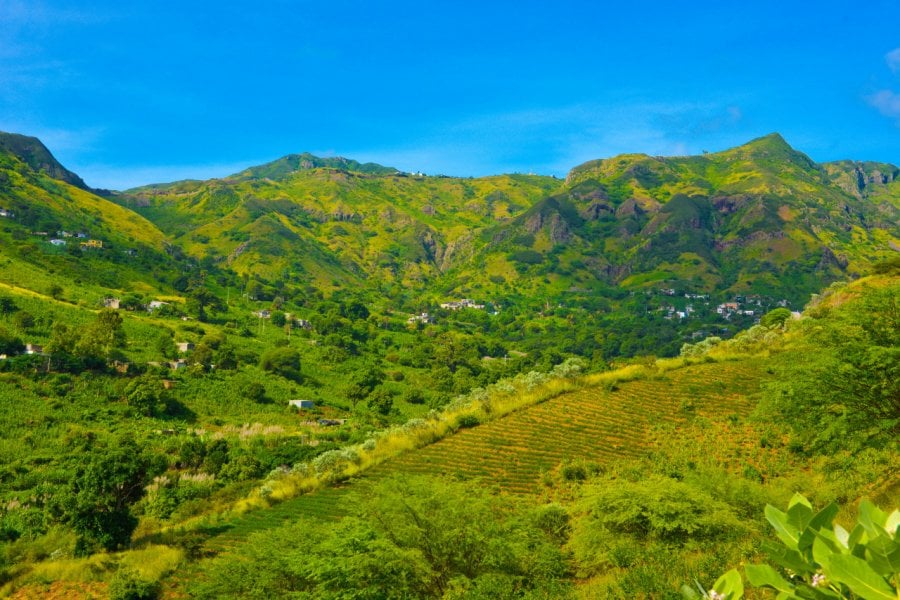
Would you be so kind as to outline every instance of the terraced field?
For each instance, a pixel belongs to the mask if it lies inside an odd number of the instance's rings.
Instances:
[[[217,553],[228,550],[249,534],[301,517],[334,519],[346,514],[350,509],[341,501],[348,491],[382,476],[399,473],[437,474],[463,478],[478,478],[506,493],[523,495],[540,492],[542,475],[565,461],[583,459],[602,463],[639,455],[648,449],[657,424],[684,422],[689,415],[746,414],[754,403],[751,396],[758,388],[761,366],[760,362],[742,362],[697,365],[669,372],[657,378],[624,383],[612,390],[594,387],[563,395],[493,422],[460,432],[425,448],[399,456],[372,469],[350,484],[291,499],[267,510],[253,512],[221,525],[221,531],[207,542],[206,549]]]
[[[368,478],[395,472],[439,474],[467,478],[479,478],[508,494],[533,494],[539,490],[542,474],[552,470],[565,461],[583,459],[601,463],[636,456],[646,451],[656,424],[684,422],[689,410],[696,414],[744,414],[752,406],[749,396],[758,386],[757,367],[747,363],[699,365],[671,372],[658,379],[629,382],[610,392],[598,386],[563,395],[544,403],[472,429],[462,431],[435,444],[384,463],[368,473]]]

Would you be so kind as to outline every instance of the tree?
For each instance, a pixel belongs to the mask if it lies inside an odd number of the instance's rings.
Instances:
[[[18,308],[14,302],[14,301],[7,297],[0,297],[0,315],[8,315],[16,312]]]
[[[0,354],[5,354],[12,355],[20,353],[24,349],[24,345],[21,340],[6,328],[0,327]]]
[[[77,332],[72,328],[61,322],[54,322],[51,331],[50,339],[45,347],[45,351],[50,355],[60,354],[73,355],[78,339]]]
[[[780,307],[769,312],[760,319],[760,324],[766,327],[782,327],[787,320],[791,318],[791,312],[789,309]]]
[[[158,468],[148,455],[144,454],[133,440],[124,438],[115,440],[107,446],[94,447],[89,455],[77,461],[64,505],[65,515],[77,534],[76,553],[84,556],[99,548],[114,550],[128,543],[137,523],[129,508],[143,496],[145,487]]]
[[[60,285],[54,283],[49,286],[48,290],[48,294],[53,298],[57,300],[61,299],[62,295],[64,291]]]
[[[113,309],[103,309],[97,315],[97,319],[86,328],[76,347],[76,353],[81,357],[102,360],[109,359],[113,351],[124,346],[126,341],[125,333],[122,327],[123,321],[119,312]]]
[[[390,390],[380,385],[371,392],[368,397],[368,404],[371,409],[384,416],[390,414],[393,404],[393,396]]]
[[[242,389],[242,395],[247,399],[257,403],[264,403],[266,400],[266,389],[261,383],[253,381],[244,385]]]
[[[161,394],[162,385],[160,381],[154,377],[148,375],[144,375],[133,380],[126,386],[125,393],[126,402],[140,414],[146,416],[152,416],[158,412],[163,401]]]
[[[270,372],[276,373],[290,379],[297,381],[302,380],[301,367],[301,358],[299,353],[295,348],[289,347],[276,347],[265,352],[260,359],[260,368]]]
[[[345,394],[354,408],[361,401],[366,399],[372,391],[384,378],[384,374],[376,365],[369,363],[362,368],[355,371],[350,375],[348,384],[345,390]]]
[[[17,311],[13,317],[13,324],[18,331],[22,332],[32,328],[35,324],[35,319],[33,315],[26,311]]]

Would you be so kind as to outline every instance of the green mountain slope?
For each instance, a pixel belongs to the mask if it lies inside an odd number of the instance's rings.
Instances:
[[[436,276],[472,252],[472,233],[515,215],[561,186],[554,178],[530,176],[500,176],[477,179],[413,176],[375,165],[364,165],[342,159],[319,159],[306,155],[294,155],[225,179],[152,186],[128,191],[116,200],[151,219],[192,255],[226,265],[238,272],[260,275],[265,278],[310,281],[326,289],[337,283],[359,282],[376,276],[379,282],[415,285],[434,281]]]
[[[554,288],[586,287],[598,279],[631,288],[658,285],[696,291],[712,290],[786,297],[798,302],[824,282],[867,268],[871,261],[892,255],[899,234],[900,215],[892,176],[897,167],[868,165],[878,183],[859,188],[852,185],[855,165],[819,165],[790,147],[778,134],[772,134],[731,150],[700,156],[671,158],[629,155],[589,162],[573,169],[567,177],[565,190],[540,202],[510,223],[493,228],[478,262],[488,276],[498,269],[518,287],[534,285],[536,275],[550,280]]]
[[[0,220],[0,255],[5,264],[1,282],[44,292],[49,285],[61,285],[78,297],[71,285],[75,281],[81,289],[93,284],[114,289],[140,287],[151,289],[157,287],[161,274],[173,268],[166,251],[168,245],[164,234],[147,219],[100,196],[85,187],[83,181],[60,165],[37,139],[3,133],[0,137],[0,207],[3,211]]]
[[[44,173],[52,178],[60,180],[85,190],[89,189],[81,178],[61,165],[39,139],[32,137],[12,133],[0,132],[0,153],[6,153],[14,155],[35,171]]]
[[[789,146],[781,136],[773,134],[726,151],[702,156],[667,158],[632,154],[589,162],[572,169],[565,182],[534,176],[500,176],[476,179],[412,176],[387,167],[339,158],[323,159],[307,154],[291,155],[220,180],[179,182],[132,189],[115,200],[149,218],[191,255],[267,281],[305,282],[326,290],[375,278],[383,288],[396,284],[430,293],[436,286],[447,293],[497,299],[517,293],[541,297],[620,286],[631,289],[662,285],[698,292],[765,295],[800,302],[824,283],[856,272],[889,255],[897,244],[899,215],[896,167],[867,163],[832,163],[821,166]]]

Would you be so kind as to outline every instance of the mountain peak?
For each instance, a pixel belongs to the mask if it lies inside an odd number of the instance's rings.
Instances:
[[[61,165],[47,148],[38,138],[14,133],[0,132],[0,152],[10,153],[36,171],[42,172],[53,178],[57,179],[86,190],[90,189],[81,178]]]
[[[751,140],[738,148],[747,148],[773,150],[782,150],[795,151],[785,139],[782,135],[777,132],[773,132],[764,136]]]
[[[246,169],[232,176],[237,179],[259,179],[264,178],[276,180],[284,178],[296,172],[310,170],[318,168],[328,168],[368,174],[386,175],[396,173],[397,169],[380,165],[375,163],[361,163],[355,160],[339,157],[322,158],[306,152],[299,154],[290,154],[265,164]]]

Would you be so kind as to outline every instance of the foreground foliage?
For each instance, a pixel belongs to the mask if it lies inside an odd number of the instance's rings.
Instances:
[[[251,598],[291,597],[342,598],[512,598],[563,597],[567,564],[548,527],[555,521],[547,509],[528,509],[515,501],[491,495],[478,485],[416,477],[382,481],[366,491],[353,514],[336,525],[302,520],[286,527],[252,536],[235,555],[216,560],[190,592],[200,598],[238,597]]]
[[[752,586],[774,590],[779,600],[821,600],[858,598],[866,600],[896,600],[900,595],[900,539],[896,536],[900,530],[900,509],[887,514],[866,499],[860,503],[857,521],[850,531],[833,522],[840,508],[833,503],[816,512],[806,498],[798,494],[790,500],[786,513],[770,505],[764,511],[781,544],[766,543],[763,550],[778,569],[766,564],[750,564],[745,567],[746,577]],[[732,570],[721,577],[708,592],[697,586],[702,597],[717,600],[741,600],[745,591],[738,570]],[[682,591],[685,598],[692,599],[701,597],[691,587],[683,586]]]

